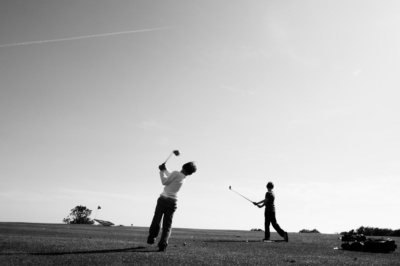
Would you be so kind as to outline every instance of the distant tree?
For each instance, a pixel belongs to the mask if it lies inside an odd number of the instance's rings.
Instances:
[[[321,233],[316,229],[310,230],[304,229],[302,230],[300,230],[299,233]]]
[[[395,229],[391,235],[392,236],[400,236],[400,229],[397,229],[396,231]]]
[[[395,230],[384,228],[370,227],[366,227],[362,226],[358,228],[359,229],[348,231],[350,232],[343,232],[341,233],[342,235],[347,234],[347,235],[358,234],[368,236],[400,236],[400,229]]]
[[[391,236],[393,232],[393,230],[384,228],[382,229],[383,228],[365,227],[362,226],[355,231],[359,234],[363,234],[367,236]]]
[[[76,208],[71,209],[71,212],[69,216],[63,219],[63,222],[67,224],[92,224],[95,222],[89,218],[92,212],[93,211],[81,205],[79,206],[74,207]]]

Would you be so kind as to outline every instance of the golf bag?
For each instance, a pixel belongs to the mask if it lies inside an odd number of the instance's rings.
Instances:
[[[341,245],[342,249],[346,250],[355,251],[363,251],[363,249],[364,247],[362,242],[346,242]]]
[[[358,241],[356,242],[365,241],[366,239],[366,237],[362,234],[358,234],[354,233],[354,230],[352,230],[347,233],[344,234],[340,239],[343,241]]]
[[[372,252],[387,253],[394,251],[397,247],[394,240],[389,238],[385,239],[381,238],[382,239],[376,239],[368,238],[364,243],[364,251],[368,252]]]
[[[346,242],[341,245],[342,249],[346,250],[355,251],[373,252],[378,253],[388,253],[396,250],[397,246],[395,243],[395,241],[389,238],[385,239],[375,239],[369,238],[365,241],[359,242]]]

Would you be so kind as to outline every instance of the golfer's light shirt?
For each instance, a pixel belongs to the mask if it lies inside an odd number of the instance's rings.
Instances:
[[[169,171],[165,170],[166,171],[160,171],[160,176],[162,184],[165,186],[161,196],[169,197],[170,198],[177,199],[178,197],[178,193],[184,182],[186,176],[181,173],[182,172],[174,171],[171,174]]]

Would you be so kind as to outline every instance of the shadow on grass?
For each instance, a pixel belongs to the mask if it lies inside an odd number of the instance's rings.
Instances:
[[[253,240],[207,240],[202,242],[209,243],[270,243],[283,242],[287,242],[284,240],[273,240],[267,241]]]
[[[20,253],[0,253],[0,256],[5,255],[25,255],[46,256],[50,256],[65,255],[86,254],[98,254],[113,253],[134,252],[160,252],[157,250],[153,250],[155,249],[149,250],[145,248],[147,247],[137,246],[139,247],[120,249],[96,250],[78,251],[53,252],[40,252]]]

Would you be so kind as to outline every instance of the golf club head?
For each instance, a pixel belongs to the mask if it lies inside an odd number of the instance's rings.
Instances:
[[[176,156],[179,156],[180,154],[179,150],[173,150],[166,160],[165,160],[164,164],[168,161],[173,154]]]

